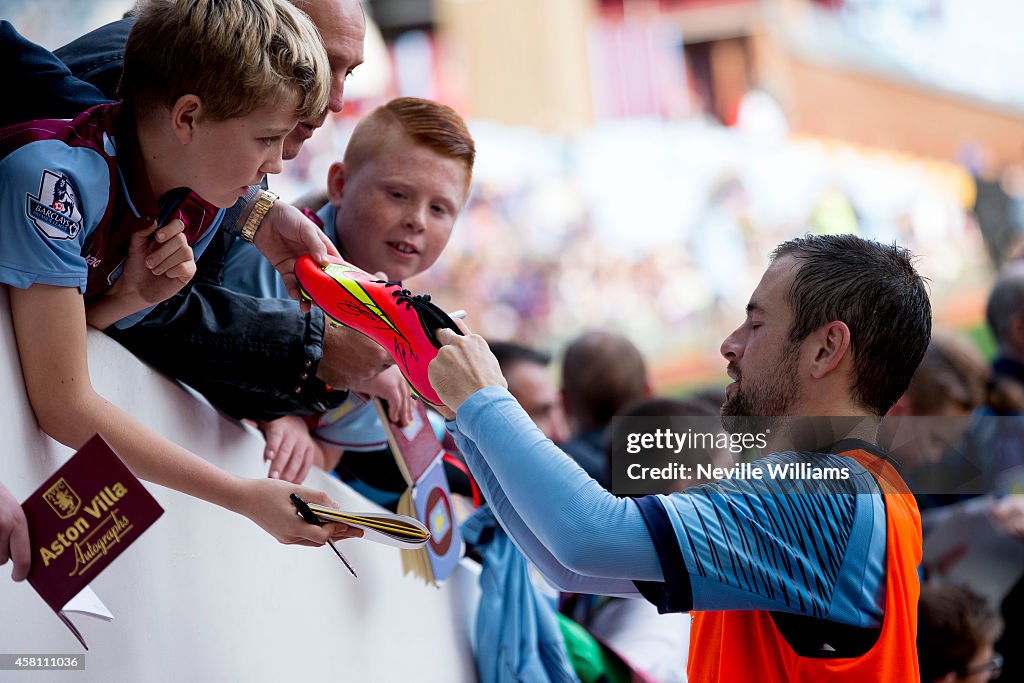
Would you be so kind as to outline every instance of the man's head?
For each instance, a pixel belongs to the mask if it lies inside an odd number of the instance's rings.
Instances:
[[[572,429],[575,434],[594,429],[604,429],[615,415],[628,404],[651,394],[645,363],[639,350],[625,336],[605,331],[593,331],[581,335],[570,344],[565,353],[562,366],[562,388],[566,411]]]
[[[343,161],[333,164],[328,175],[328,197],[336,212],[337,237],[346,259],[368,272],[383,271],[391,280],[403,280],[423,271],[435,262],[449,239],[455,221],[467,199],[475,155],[474,143],[462,118],[449,107],[419,98],[398,98],[373,111],[358,124],[346,149]]]
[[[1001,619],[982,597],[961,586],[939,586],[926,584],[922,587],[919,604],[919,625],[917,645],[922,683],[984,683],[998,675],[1000,658],[993,652],[993,646],[1003,628]]]
[[[546,436],[553,441],[560,442],[568,439],[569,434],[558,390],[553,381],[549,372],[550,356],[535,350],[515,344],[502,342],[490,342],[489,346],[496,359],[507,382],[509,391]]]
[[[285,160],[297,157],[303,143],[323,124],[328,111],[336,113],[342,111],[345,80],[363,60],[366,20],[359,0],[292,0],[294,5],[307,14],[318,30],[327,53],[331,75],[330,96],[326,108],[302,120],[286,138],[283,155]]]
[[[1024,264],[1013,263],[1008,265],[1001,271],[988,299],[986,314],[988,324],[996,340],[1001,355],[1024,363]]]
[[[734,382],[727,387],[723,416],[845,415],[883,415],[904,392],[930,341],[931,308],[924,282],[913,267],[910,252],[899,247],[883,245],[848,235],[808,236],[784,242],[773,252],[772,262],[748,303],[746,321],[722,343],[721,352],[729,363],[728,371]]]
[[[265,173],[279,173],[284,139],[300,119],[316,115],[327,106],[331,86],[328,60],[316,29],[305,15],[283,0],[141,0],[136,9],[137,20],[127,39],[120,93],[140,124],[155,132],[144,157],[154,190],[186,186],[218,206],[230,206],[249,185],[259,183]]]

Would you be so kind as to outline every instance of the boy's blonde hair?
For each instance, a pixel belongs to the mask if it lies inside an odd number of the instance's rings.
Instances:
[[[141,0],[134,9],[137,19],[126,42],[123,74],[119,89],[121,97],[140,114],[155,105],[171,106],[182,96],[193,93],[203,101],[205,116],[214,121],[247,115],[256,109],[298,96],[296,115],[301,119],[317,118],[327,108],[330,89],[330,66],[320,35],[307,16],[284,0]]]
[[[463,119],[452,108],[426,99],[404,97],[394,99],[376,109],[361,120],[354,130],[345,151],[343,161],[351,174],[375,156],[386,142],[389,129],[396,126],[417,144],[425,146],[442,156],[461,161],[467,173],[466,189],[470,184],[475,156],[475,145]]]

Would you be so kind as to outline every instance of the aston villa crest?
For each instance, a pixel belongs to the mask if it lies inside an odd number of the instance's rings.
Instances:
[[[80,204],[75,190],[68,176],[62,172],[57,173],[44,169],[38,195],[27,194],[26,214],[45,235],[52,239],[76,239],[82,227],[82,217]]]
[[[81,500],[75,491],[74,491],[62,476],[42,495],[44,499],[55,513],[62,519],[67,519],[77,513],[81,504]]]

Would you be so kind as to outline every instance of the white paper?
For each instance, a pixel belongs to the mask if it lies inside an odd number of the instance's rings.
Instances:
[[[993,606],[998,606],[1024,572],[1024,542],[1008,534],[994,523],[990,517],[994,498],[986,496],[925,512],[922,520],[928,530],[924,538],[923,563],[931,577],[965,585],[988,599]]]
[[[112,621],[114,616],[93,590],[87,586],[65,604],[61,611],[66,614],[71,612],[88,616],[108,621]]]

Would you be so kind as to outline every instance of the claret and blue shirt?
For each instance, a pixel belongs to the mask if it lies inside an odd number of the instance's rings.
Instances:
[[[19,288],[40,284],[78,288],[89,299],[102,295],[121,274],[132,233],[146,229],[160,216],[163,220],[182,219],[187,239],[197,259],[210,242],[224,211],[181,188],[158,198],[152,194],[140,157],[133,118],[120,103],[94,106],[70,120],[54,119],[33,121],[0,128],[0,282]],[[148,308],[118,322],[117,327],[129,327],[147,314]]]

